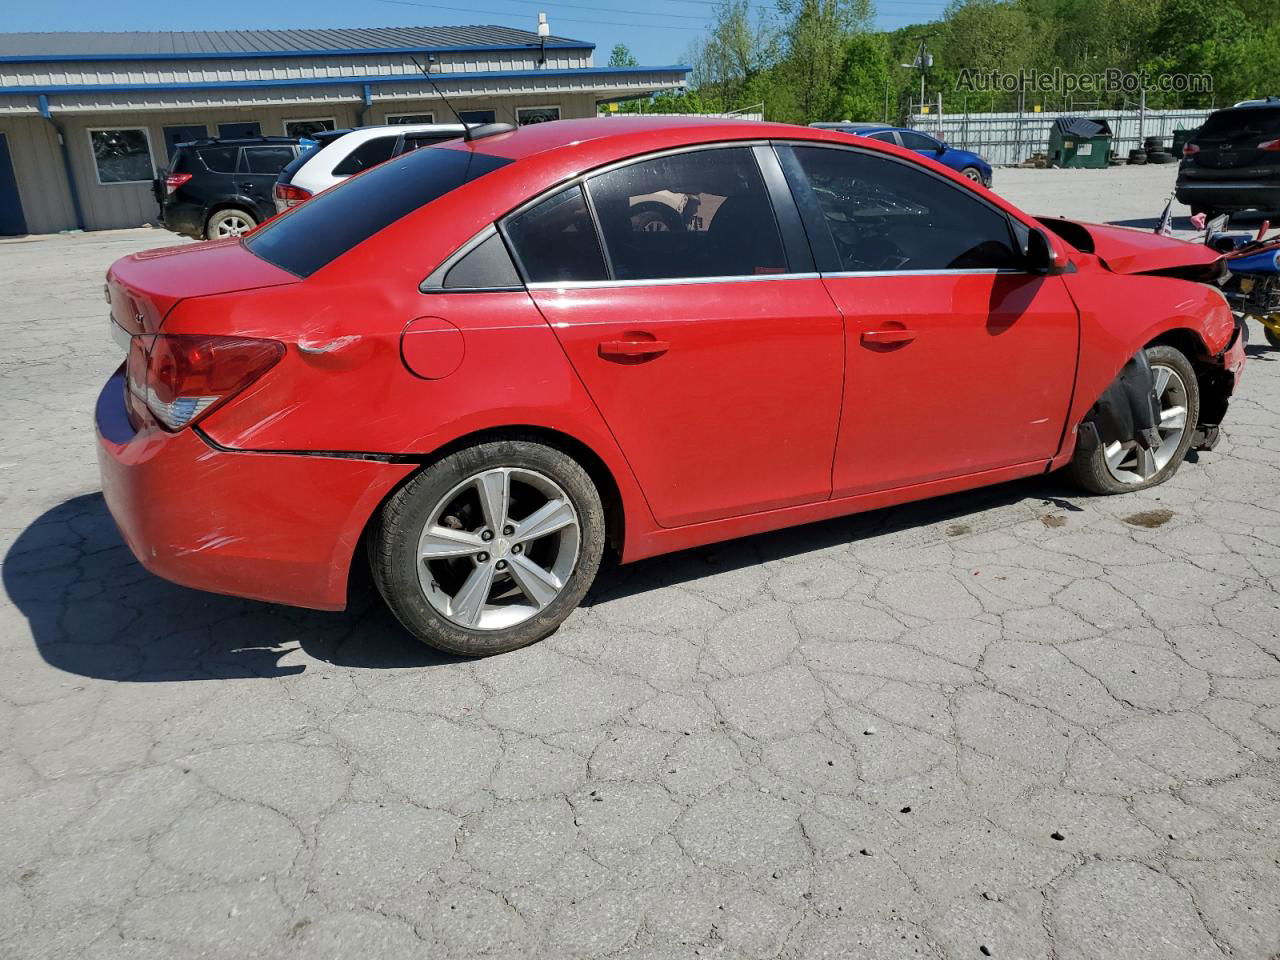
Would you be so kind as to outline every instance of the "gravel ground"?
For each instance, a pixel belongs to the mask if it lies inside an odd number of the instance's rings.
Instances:
[[[0,242],[0,490],[4,596],[0,608],[0,955],[22,959],[481,957],[772,958],[1270,958],[1280,952],[1280,672],[1280,354],[1255,346],[1221,444],[1152,493],[1093,500],[1048,477],[693,551],[610,572],[558,635],[531,649],[477,663],[441,658],[406,638],[377,604],[325,615],[206,595],[151,578],[124,549],[99,497],[90,414],[98,387],[119,359],[106,334],[100,279],[113,258],[171,240],[149,230]],[[1092,172],[997,170],[997,188],[1032,209],[1093,219],[1155,220],[1172,181],[1171,169]]]

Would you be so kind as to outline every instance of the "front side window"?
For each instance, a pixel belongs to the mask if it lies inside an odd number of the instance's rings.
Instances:
[[[276,175],[295,158],[295,153],[293,148],[289,146],[262,146],[244,148],[242,161],[246,172],[256,174],[265,174]]]
[[[841,270],[851,272],[1018,268],[1022,264],[1014,249],[1008,218],[976,197],[911,164],[856,151],[795,146],[793,153],[812,189],[837,252]]]
[[[286,120],[284,124],[284,132],[286,136],[298,138],[309,137],[321,131],[331,131],[336,129],[335,119],[331,118],[307,118],[303,119]]]
[[[931,150],[936,151],[940,145],[939,141],[929,136],[913,131],[904,130],[899,132],[903,146],[908,149],[926,151]]]
[[[359,145],[334,167],[332,173],[337,176],[352,176],[391,158],[399,135],[391,135],[370,139]]]
[[[615,279],[629,280],[748,276],[786,273],[787,263],[768,193],[750,148],[734,147],[681,153],[630,164],[589,179],[588,186]]]
[[[358,177],[350,178],[302,203],[287,214],[267,222],[244,242],[247,249],[258,257],[300,277],[306,277],[402,217],[460,187],[513,162],[509,159],[467,150],[443,148],[403,154]]]
[[[606,279],[607,275],[598,240],[581,186],[574,185],[507,219],[504,228],[523,269],[527,281],[533,283],[596,281]]]
[[[124,129],[102,129],[88,131],[99,183],[104,184],[150,182],[155,175],[151,157],[148,133],[144,128],[128,128]]]

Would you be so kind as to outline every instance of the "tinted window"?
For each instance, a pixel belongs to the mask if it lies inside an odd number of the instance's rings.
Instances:
[[[940,143],[933,138],[913,131],[900,131],[899,133],[904,147],[915,150],[936,150]]]
[[[240,147],[222,147],[210,147],[200,148],[198,152],[201,159],[209,170],[216,173],[235,173],[237,164]]]
[[[505,224],[505,229],[529,282],[603,281],[607,277],[597,238],[581,187],[573,186],[508,219]]]
[[[511,160],[466,150],[442,149],[420,151],[399,157],[359,177],[355,177],[321,193],[293,209],[289,214],[268,222],[244,242],[247,248],[260,258],[304,278],[400,218],[463,185],[512,162]]]
[[[346,157],[333,168],[333,175],[350,176],[390,159],[399,135],[391,135],[371,139],[359,145]]]
[[[870,134],[868,138],[888,143],[895,144],[897,142],[892,132],[887,131],[878,133]]]
[[[866,271],[1013,268],[1021,266],[1013,248],[1008,218],[969,193],[909,164],[854,151],[799,147],[793,151],[810,183],[845,271]]]
[[[1219,111],[1210,115],[1196,136],[1197,140],[1227,139],[1233,136],[1248,133],[1260,136],[1280,136],[1280,107],[1255,107]]]
[[[151,159],[147,130],[141,129],[111,129],[107,130],[92,130],[89,134],[99,182],[104,184],[149,181],[156,175]]]
[[[501,289],[520,288],[522,285],[502,238],[495,233],[478,245],[453,265],[446,274],[442,285],[444,289]]]
[[[294,148],[287,146],[244,147],[243,158],[243,164],[248,173],[276,175],[295,158]]]
[[[786,272],[787,264],[765,185],[749,148],[727,148],[677,154],[632,164],[590,179],[588,184],[607,252],[616,279],[649,279],[760,275]]]

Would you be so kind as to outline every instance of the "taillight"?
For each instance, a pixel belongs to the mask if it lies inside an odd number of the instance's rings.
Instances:
[[[193,175],[190,173],[172,173],[167,175],[164,179],[167,194],[171,194],[191,179]]]
[[[1190,157],[1200,153],[1200,147],[1193,143],[1188,143],[1183,146],[1182,155],[1185,157]]]
[[[1274,139],[1269,141],[1263,142],[1258,144],[1258,149],[1265,152],[1280,152],[1280,139]]]
[[[161,335],[135,336],[127,367],[129,390],[165,428],[176,431],[190,425],[247,387],[279,361],[285,352],[284,344],[274,340],[208,335]]]
[[[281,201],[288,207],[295,206],[307,200],[312,196],[312,192],[303,188],[290,184],[286,184],[277,182],[274,187],[274,195],[276,199]]]

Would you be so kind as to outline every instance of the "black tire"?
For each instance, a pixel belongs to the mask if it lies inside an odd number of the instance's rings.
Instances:
[[[257,226],[258,222],[256,217],[244,209],[232,207],[217,211],[209,217],[205,229],[205,238],[210,240],[224,238],[220,234],[233,224],[245,224],[245,232]],[[226,237],[237,234],[226,233]]]
[[[1153,152],[1148,154],[1148,162],[1158,164],[1167,164],[1174,163],[1176,159],[1171,153],[1165,152]]]
[[[1137,483],[1126,483],[1113,476],[1107,466],[1104,448],[1101,444],[1089,451],[1078,448],[1066,470],[1067,477],[1092,494],[1109,495],[1133,492],[1150,488],[1165,482],[1175,474],[1184,460],[1193,440],[1199,413],[1199,388],[1194,369],[1184,354],[1171,346],[1159,345],[1146,348],[1148,363],[1170,367],[1177,372],[1187,390],[1186,428],[1176,450],[1166,465],[1152,476]]]
[[[963,176],[972,181],[982,184],[985,182],[980,169],[973,166],[966,166],[960,171]]]
[[[577,461],[559,449],[524,438],[488,441],[458,450],[421,471],[391,497],[381,510],[367,541],[373,581],[392,612],[408,631],[426,644],[449,653],[469,657],[489,656],[523,647],[550,635],[577,606],[591,585],[601,561],[607,532],[600,495],[587,472]],[[500,629],[471,629],[449,620],[430,603],[418,576],[418,540],[437,503],[468,478],[499,466],[536,471],[555,482],[566,493],[576,512],[580,536],[577,559],[559,594],[537,613],[516,625]]]
[[[1164,140],[1159,137],[1148,137],[1144,139],[1144,149],[1149,153],[1154,152],[1163,151],[1165,147]]]
[[[1144,165],[1147,161],[1147,155],[1144,150],[1130,150],[1128,157],[1128,163],[1131,165]]]
[[[630,208],[630,219],[633,231],[648,232],[654,231],[663,232],[683,232],[685,227],[680,213],[667,204],[656,201],[645,201]]]

